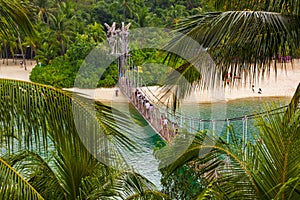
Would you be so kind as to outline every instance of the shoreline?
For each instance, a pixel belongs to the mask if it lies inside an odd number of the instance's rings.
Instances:
[[[262,98],[290,98],[293,96],[300,81],[300,60],[294,60],[292,67],[290,62],[286,64],[286,69],[281,69],[279,66],[277,73],[277,77],[275,77],[275,72],[271,70],[269,77],[256,83],[254,89],[253,93],[249,83],[241,84],[244,86],[230,88],[226,87],[218,91],[211,92],[207,91],[200,91],[192,92],[190,96],[183,101],[184,104],[205,103],[227,102],[232,100],[247,99],[255,97]],[[79,92],[93,99],[104,103],[117,102],[128,102],[127,98],[120,92],[119,92],[117,97],[115,93],[117,87],[112,88],[81,89],[75,88],[62,88],[65,90]],[[14,64],[11,58],[8,65],[6,65],[6,59],[4,65],[2,59],[0,62],[0,78],[5,78],[26,81],[30,81],[29,76],[32,69],[36,63],[34,60],[26,60],[27,64],[27,70],[20,68],[18,60]],[[158,86],[150,86],[149,88],[156,96],[159,92]],[[258,88],[262,88],[262,94],[257,94]]]
[[[197,94],[192,95],[188,98],[182,101],[182,104],[206,104],[221,103],[242,100],[257,100],[262,98],[267,99],[267,98],[276,99],[276,98],[281,99],[291,99],[294,93],[294,92],[289,95],[284,94],[280,95],[269,95],[265,94],[257,95],[256,94],[243,96],[236,95],[233,97],[226,98],[222,99],[215,100],[208,94],[206,92],[204,96],[202,92]],[[115,87],[113,88],[106,88],[88,89],[68,88],[64,88],[64,90],[81,93],[82,94],[87,97],[96,100],[94,101],[99,101],[105,104],[118,103],[127,103],[129,102],[126,96],[119,92],[117,97],[115,94],[115,90],[120,88]],[[197,98],[194,96],[202,96],[201,98]],[[155,93],[155,90],[152,90],[153,93]]]

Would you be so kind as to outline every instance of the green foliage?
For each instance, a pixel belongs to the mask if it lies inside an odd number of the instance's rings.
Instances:
[[[193,199],[194,196],[200,192],[202,192],[207,186],[201,179],[200,174],[197,170],[197,166],[195,165],[190,164],[188,165],[184,164],[177,169],[169,176],[168,175],[168,179],[163,182],[163,192],[170,195],[173,199]]]
[[[37,32],[36,37],[24,37],[23,31],[29,33],[27,30],[30,24],[19,27],[22,29],[21,35],[23,43],[23,48],[30,46],[32,51],[30,55],[35,55],[34,59],[43,65],[43,69],[35,69],[32,73],[31,80],[41,83],[48,84],[58,87],[69,87],[73,86],[74,78],[79,65],[92,48],[101,42],[105,42],[105,32],[102,25],[106,23],[110,24],[115,21],[119,24],[123,21],[126,23],[131,22],[131,28],[144,27],[170,27],[175,26],[180,18],[188,16],[193,13],[198,12],[200,8],[203,9],[206,4],[205,0],[197,2],[191,1],[187,2],[183,1],[160,1],[148,2],[127,0],[129,1],[106,1],[102,0],[96,1],[87,0],[77,1],[42,1],[32,0],[30,6],[25,7],[24,14],[28,14]],[[112,66],[100,77],[94,76],[89,80],[85,77],[78,81],[86,87],[91,87],[91,80],[99,79],[98,87],[111,87],[115,85],[117,80],[116,67]],[[142,59],[148,59],[147,63],[162,63],[161,61],[165,55],[151,50],[148,54],[147,51],[134,53],[134,60],[137,61],[136,65],[141,65]],[[150,85],[161,83],[164,77],[157,78],[155,75],[159,72],[159,67],[153,66],[153,70],[148,67],[144,70],[147,78],[146,82]],[[8,47],[13,55],[16,45],[9,41],[1,41],[4,48],[3,52],[8,52]],[[8,40],[16,41],[16,33]],[[18,5],[16,11],[21,12],[21,7]],[[165,69],[160,71],[164,73]],[[62,59],[57,57],[63,56]],[[6,57],[10,54],[6,53]],[[152,57],[155,53],[155,58]]]
[[[51,64],[44,66],[36,66],[32,71],[30,75],[30,80],[34,82],[50,85],[61,88],[65,88],[72,87],[74,84],[75,77],[78,70],[82,61],[78,60],[75,64],[75,62],[65,61],[64,57],[56,57],[52,62]]]
[[[88,34],[77,34],[74,42],[68,49],[65,56],[59,56],[55,58],[47,65],[40,67],[35,67],[32,71],[30,76],[30,80],[39,83],[51,85],[56,87],[63,88],[73,87],[75,79],[77,75],[78,71],[82,64],[84,59],[97,44],[97,41],[103,41],[103,31],[97,29],[103,27],[96,23],[94,25],[87,27]],[[78,83],[79,84],[87,88],[95,86],[93,84],[99,81],[98,86],[105,87],[112,87],[116,85],[118,75],[116,66],[110,66],[99,78],[95,72],[92,77],[87,77],[83,78],[82,74],[79,74]]]
[[[68,57],[68,60],[73,61],[79,60],[83,60],[94,47],[96,46],[97,42],[95,41],[100,40],[102,40],[98,37],[102,37],[99,34],[95,32],[95,33],[91,31],[92,32],[87,32],[90,34],[77,34],[77,35],[73,44],[71,44],[66,53],[66,57]],[[89,29],[86,30],[89,31]]]
[[[142,74],[141,72],[140,75],[143,79],[144,83],[148,86],[157,85],[162,85],[165,81],[167,77],[167,74],[171,71],[171,67],[167,66],[169,65],[164,64],[164,57],[167,55],[163,52],[158,50],[152,50],[147,49],[143,50],[136,50],[131,52],[132,57],[136,68],[139,66],[142,70]]]
[[[17,35],[21,32],[30,36],[33,37],[35,36],[34,27],[29,17],[30,16],[31,8],[28,2],[24,2],[20,3],[19,1],[15,0],[1,0],[0,3],[0,22],[1,20],[0,35],[2,37],[8,37],[12,34]]]
[[[93,23],[95,24],[89,24],[85,30],[84,32],[97,43],[104,41],[106,39],[105,37],[105,33],[103,29],[103,26],[100,24],[96,22]]]
[[[101,77],[97,85],[99,87],[115,87],[118,81],[118,69],[116,65],[112,65],[108,67],[101,76]]]
[[[168,166],[162,169],[163,177],[162,182],[164,190],[167,194],[185,194],[185,189],[188,184],[191,197],[187,199],[265,199],[297,199],[300,197],[299,192],[300,184],[299,156],[300,130],[299,126],[300,118],[299,99],[300,101],[300,83],[289,105],[283,112],[276,106],[270,106],[268,114],[258,119],[256,125],[259,130],[259,135],[253,135],[254,140],[246,144],[232,133],[228,144],[224,139],[212,135],[208,132],[197,135],[192,144],[184,154],[180,155],[176,161]],[[183,179],[178,179],[184,170],[189,174],[194,173],[193,177],[186,177]],[[175,143],[167,147],[175,151],[179,144]],[[205,152],[205,156],[198,153]],[[231,126],[227,129],[233,131]],[[186,182],[191,179],[191,182]]]
[[[127,126],[129,122],[125,116],[116,110],[100,103],[89,100],[62,90],[47,86],[33,83],[13,80],[0,79],[0,109],[0,146],[1,150],[0,159],[0,168],[1,186],[0,195],[2,199],[121,199],[131,198],[135,196],[145,199],[150,196],[161,197],[156,199],[165,199],[166,195],[159,193],[153,184],[140,175],[130,171],[119,154],[120,148],[135,149],[134,143],[126,136],[132,130]]]
[[[26,179],[21,175],[11,166],[3,159],[0,156],[0,169],[1,173],[0,174],[1,180],[2,180],[0,184],[1,188],[0,194],[3,199],[24,199],[43,200],[44,198],[30,185]]]

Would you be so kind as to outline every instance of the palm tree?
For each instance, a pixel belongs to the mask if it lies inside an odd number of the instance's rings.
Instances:
[[[20,33],[25,34],[29,37],[34,37],[36,33],[29,17],[31,12],[31,6],[26,2],[15,0],[11,1],[5,0],[1,0],[0,3],[0,21],[1,19],[0,35],[6,38],[13,38],[15,35],[19,42],[19,48],[21,51],[22,56],[23,54],[23,61],[25,65],[25,69],[26,69],[25,58],[21,42],[21,38]],[[14,53],[13,48],[16,46],[14,42],[10,44],[10,50],[12,54],[13,58],[14,57]],[[7,52],[7,48],[6,51],[6,56],[8,56]]]
[[[6,37],[13,33],[15,34],[16,36],[18,32],[22,32],[28,35],[33,36],[35,35],[34,31],[33,26],[28,16],[29,16],[30,11],[29,6],[17,0],[1,0],[0,3],[0,16],[1,22],[0,33],[2,36],[6,36]]]
[[[34,0],[33,2],[35,6],[36,4],[37,12],[36,10],[37,14],[38,20],[40,20],[45,23],[48,24],[49,24],[49,8],[55,3],[54,1],[40,0]]]
[[[120,1],[121,6],[122,4],[123,15],[123,19],[121,19],[125,22],[128,15],[131,15],[132,10],[131,12],[131,6],[128,1],[124,0],[122,0],[123,1]],[[128,14],[125,12],[128,11]]]
[[[127,128],[128,121],[124,115],[114,116],[117,111],[98,102],[95,106],[97,112],[93,114],[93,110],[90,106],[92,102],[74,94],[50,87],[32,83],[12,80],[0,79],[1,94],[0,131],[0,145],[1,149],[0,160],[0,175],[1,179],[0,188],[0,196],[6,199],[88,199],[106,199],[123,196],[125,198],[132,196],[131,200],[136,197],[163,196],[159,199],[166,199],[167,196],[156,192],[154,185],[141,176],[129,170],[127,166],[123,164],[122,158],[118,152],[119,148],[134,148],[134,145],[122,130],[131,130]]]
[[[111,112],[117,112],[106,106],[96,102],[96,115],[90,107],[90,102],[86,100],[82,101],[82,97],[50,87],[32,83],[11,80],[1,79],[0,84],[1,109],[0,114],[0,147],[1,151],[0,158],[0,196],[4,199],[98,199],[102,199],[127,195],[123,192],[108,189],[118,186],[125,186],[130,192],[139,187],[137,196],[158,195],[154,192],[148,192],[155,187],[143,178],[133,173],[119,170],[120,165],[125,168],[127,167],[118,160],[122,159],[116,148],[111,148],[115,145],[124,148],[134,148],[129,139],[121,130],[125,130],[128,122],[124,116],[114,117]],[[1,0],[1,20],[3,24],[0,29],[1,36],[11,33],[18,33],[21,29],[24,33],[33,34],[32,26],[23,8],[18,1],[11,1]],[[83,135],[79,135],[79,131],[85,131]],[[15,22],[20,22],[16,29]],[[128,180],[139,180],[137,182]],[[117,123],[120,129],[116,128]]]
[[[253,142],[248,142],[246,146],[243,146],[240,139],[236,140],[231,136],[232,140],[228,143],[221,138],[216,138],[207,133],[206,138],[210,136],[212,143],[207,142],[203,143],[203,134],[200,134],[194,143],[177,161],[163,170],[165,175],[164,181],[171,181],[168,179],[172,173],[184,166],[193,170],[197,176],[196,179],[201,181],[202,190],[195,191],[193,198],[198,199],[291,199],[300,199],[299,189],[300,172],[298,166],[300,162],[299,157],[300,150],[299,146],[300,140],[299,136],[300,132],[299,124],[300,116],[300,111],[299,107],[300,99],[300,83],[290,103],[283,112],[280,110],[268,113],[257,120],[257,126],[259,131],[259,135],[253,135]],[[211,151],[204,156],[199,156],[199,152],[207,150]],[[273,109],[277,107],[271,107],[268,109]]]
[[[13,35],[8,36],[10,37],[2,37],[1,40],[1,46],[2,46],[4,55],[3,56],[4,60],[3,58],[3,65],[5,61],[5,57],[6,59],[6,63],[8,66],[9,52],[14,59],[14,55],[17,45],[16,40],[17,40],[15,36]]]
[[[37,34],[35,38],[33,38],[26,36],[24,39],[23,44],[25,47],[29,46],[30,48],[30,53],[31,65],[32,63],[33,55],[36,54],[39,36],[39,34]]]
[[[73,35],[74,38],[75,34],[72,27],[74,27],[72,23],[73,23],[72,19],[68,18],[68,13],[64,12],[70,8],[66,8],[66,5],[71,6],[68,4],[62,3],[58,5],[58,10],[56,13],[52,14],[49,15],[51,20],[50,21],[50,31],[51,29],[50,35],[55,36],[59,44],[61,51],[61,55],[65,55],[65,50]]]
[[[225,73],[231,73],[231,85],[237,84],[237,80],[233,77],[244,71],[244,79],[250,79],[250,83],[249,88],[256,80],[269,74],[271,69],[277,71],[279,66],[283,66],[284,64],[279,64],[278,56],[282,57],[287,56],[295,57],[299,48],[300,42],[298,35],[300,28],[298,23],[300,6],[299,1],[294,0],[256,1],[238,1],[216,0],[216,8],[221,11],[192,16],[180,21],[177,27],[177,31],[183,32],[186,36],[177,38],[169,45],[170,51],[176,50],[178,55],[185,55],[185,53],[196,40],[210,56],[216,65],[216,69],[224,75],[213,76],[213,79],[221,80],[225,83]],[[201,76],[197,78],[189,76],[191,70],[199,71],[201,75],[205,75],[206,68],[198,64],[202,61],[200,54],[195,53],[193,58],[188,61],[177,69],[181,76],[176,77],[179,79],[184,78],[190,81],[190,84],[185,85],[185,89],[179,90],[183,92],[183,95],[176,95],[180,97],[188,95],[191,90],[197,84],[201,86],[208,87],[205,77]],[[170,62],[178,60],[178,56],[170,53],[168,59]],[[172,88],[172,83],[168,85]],[[173,86],[175,93],[176,93],[174,84]]]

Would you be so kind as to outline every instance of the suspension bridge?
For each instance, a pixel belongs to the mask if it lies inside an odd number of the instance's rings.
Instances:
[[[123,22],[120,30],[115,28],[115,23],[111,26],[105,24],[108,30],[107,37],[108,42],[111,48],[110,54],[112,54],[116,56],[117,63],[119,71],[119,79],[118,86],[121,92],[127,97],[129,101],[159,136],[167,142],[171,142],[177,135],[184,132],[195,133],[205,129],[205,128],[210,127],[212,133],[219,131],[216,127],[220,127],[229,126],[232,122],[239,123],[242,128],[241,138],[244,144],[247,142],[250,133],[248,129],[249,125],[249,120],[260,117],[267,114],[277,113],[287,107],[283,106],[277,109],[256,114],[223,119],[203,119],[190,116],[177,112],[172,112],[168,107],[168,105],[155,95],[143,80],[138,68],[133,62],[129,53],[128,44],[128,39],[130,23],[126,27]],[[226,132],[226,139],[229,143],[229,129]]]
[[[127,97],[129,101],[161,138],[170,143],[176,136],[182,132],[195,133],[208,128],[209,127],[213,133],[219,131],[217,127],[228,127],[232,123],[238,124],[242,128],[241,137],[245,144],[249,137],[249,120],[252,120],[268,114],[277,113],[284,110],[288,106],[283,106],[272,110],[254,114],[223,119],[204,119],[191,116],[178,112],[171,111],[166,103],[161,101],[161,99],[156,96],[143,80],[137,69],[136,70],[132,65],[129,70],[123,71],[122,75],[119,80],[118,85],[121,92]],[[229,132],[227,129],[226,137],[229,142]]]

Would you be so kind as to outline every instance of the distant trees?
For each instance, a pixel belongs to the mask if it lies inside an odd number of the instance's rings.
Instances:
[[[54,1],[33,1],[33,5],[36,13],[35,20],[35,27],[38,33],[34,40],[30,40],[26,39],[26,44],[30,45],[35,52],[35,59],[43,65],[41,69],[35,68],[31,74],[31,80],[41,83],[50,84],[59,87],[72,87],[75,75],[82,61],[92,48],[106,39],[105,32],[103,25],[105,22],[110,24],[113,22],[121,23],[122,21],[132,23],[132,28],[139,27],[147,27],[151,26],[158,27],[170,27],[177,24],[179,18],[188,16],[190,12],[187,8],[185,1],[178,4],[170,3],[172,1],[157,2],[156,6],[149,2],[128,0],[128,1],[87,1],[64,1],[60,2]],[[117,70],[116,66],[111,66],[110,68],[99,81],[99,86],[104,87],[110,87],[115,85],[117,81]],[[143,56],[143,54],[135,53],[136,56]],[[196,3],[191,5],[196,7],[200,5]],[[140,61],[143,57],[134,59]],[[62,56],[62,58],[57,57]]]
[[[167,196],[157,191],[155,186],[143,177],[129,170],[123,162],[117,150],[113,145],[119,145],[123,148],[135,148],[133,144],[123,131],[117,130],[116,125],[127,124],[127,118],[123,116],[120,120],[113,120],[112,113],[117,111],[98,102],[96,104],[97,113],[93,114],[89,108],[87,100],[55,88],[43,85],[15,80],[1,79],[0,84],[0,111],[0,195],[2,199],[90,199],[132,198],[147,199],[151,198],[160,199],[169,199]],[[5,14],[0,18],[4,26],[12,28],[8,30],[0,28],[1,36],[17,33],[22,30],[29,37],[33,36],[31,24],[26,15],[19,15],[20,19],[16,17],[11,19],[5,13],[8,6],[19,6],[19,1],[0,1],[0,10]],[[86,38],[91,39],[88,44],[94,44],[96,40],[101,40],[101,30],[99,34],[93,34]],[[85,127],[84,133],[88,134],[81,138],[77,127]],[[35,40],[28,38],[25,43],[35,46]],[[76,45],[80,45],[84,38],[79,38]],[[23,23],[17,24],[18,20],[22,21],[21,17],[26,17]],[[58,56],[52,60],[58,61],[64,57]],[[38,46],[48,44],[37,41]],[[87,121],[80,117],[89,116]],[[109,153],[114,159],[106,158]],[[49,36],[50,41],[57,41]],[[11,49],[16,45],[10,44]],[[8,14],[15,15],[14,11]],[[81,47],[87,47],[83,43]],[[79,124],[75,124],[76,118]]]
[[[22,2],[15,0],[11,1],[7,0],[0,0],[0,19],[1,23],[0,30],[0,36],[2,39],[0,40],[1,50],[1,58],[13,57],[14,53],[22,47],[22,46],[19,42],[21,38],[18,36],[26,34],[31,37],[35,37],[36,36],[30,16],[32,9],[28,3]]]
[[[111,24],[113,21],[119,23],[123,21],[132,23],[132,27],[145,27],[149,26],[170,27],[178,23],[178,19],[189,15],[197,10],[197,12],[202,9],[202,1],[198,2],[190,1],[186,2],[182,1],[174,3],[173,1],[159,1],[149,2],[128,0],[112,1],[105,1],[101,0],[97,1],[86,0],[78,1],[60,1],[52,0],[48,1],[40,0],[34,0],[21,5],[26,7],[26,11],[28,15],[27,20],[30,20],[30,24],[20,27],[20,39],[24,42],[24,34],[30,25],[34,27],[37,33],[34,38],[30,39],[27,38],[26,44],[30,46],[32,51],[32,56],[37,55],[36,59],[46,65],[51,60],[60,55],[64,55],[72,42],[74,41],[76,33],[82,34],[87,26],[96,23],[103,25],[105,22]],[[10,6],[8,12],[20,12],[20,3],[17,7]],[[17,28],[1,26],[3,34],[9,29],[15,30]],[[10,32],[11,40],[17,40],[17,32],[14,33]],[[13,53],[9,51],[10,47],[8,47],[8,56],[10,56],[18,50],[16,48]],[[2,58],[6,50],[2,45]],[[1,9],[4,15],[5,10]],[[22,12],[17,15],[22,15]]]

